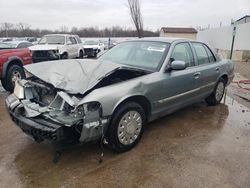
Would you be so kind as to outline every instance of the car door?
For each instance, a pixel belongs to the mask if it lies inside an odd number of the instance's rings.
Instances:
[[[72,53],[74,58],[79,56],[78,52],[79,53],[78,47],[79,47],[77,43],[77,39],[76,41],[75,37],[71,36],[70,39],[72,43],[71,48],[72,46]]]
[[[176,60],[182,61],[186,62],[188,67],[183,70],[171,70],[164,73],[163,78],[163,87],[161,91],[161,100],[158,100],[159,110],[163,111],[170,110],[174,110],[182,107],[192,103],[197,100],[196,95],[198,91],[197,86],[197,81],[199,78],[199,74],[197,74],[197,69],[194,57],[193,52],[188,42],[177,43],[174,48],[171,55],[170,63]]]
[[[192,42],[191,44],[193,48],[196,60],[197,60],[199,71],[200,77],[197,84],[200,89],[200,96],[206,97],[206,96],[212,92],[216,84],[216,82],[220,74],[219,63],[220,62],[217,62],[215,57],[211,50],[210,51],[209,47],[202,43],[196,42]]]
[[[68,56],[69,58],[73,58],[74,56],[74,50],[72,40],[71,41],[70,36],[67,36],[66,51],[67,49]]]

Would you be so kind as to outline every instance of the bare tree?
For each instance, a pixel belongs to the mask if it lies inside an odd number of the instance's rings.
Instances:
[[[140,7],[140,3],[139,0],[128,0],[128,3],[131,17],[136,28],[137,32],[139,38],[143,37],[143,21]]]
[[[60,27],[60,32],[63,33],[68,33],[69,30],[67,26],[63,25]]]
[[[9,30],[13,28],[14,25],[11,23],[10,23],[4,22],[6,23],[2,23],[2,27],[5,32],[5,36],[8,37],[9,35]]]
[[[28,36],[29,34],[29,32],[27,31],[29,31],[31,26],[28,24],[20,22],[20,23],[17,24],[17,29],[19,30],[21,35],[24,36]]]

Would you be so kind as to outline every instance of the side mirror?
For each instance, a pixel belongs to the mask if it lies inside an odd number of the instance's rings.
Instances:
[[[170,65],[171,70],[183,70],[187,68],[187,63],[183,61],[182,61],[177,60],[173,61]]]

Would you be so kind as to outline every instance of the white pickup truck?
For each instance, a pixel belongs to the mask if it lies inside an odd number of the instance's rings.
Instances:
[[[29,47],[29,48],[32,53],[33,61],[34,63],[43,61],[54,60],[62,59],[77,58],[83,58],[84,53],[83,46],[83,45],[79,37],[80,36],[75,35],[63,34],[50,34],[42,37],[38,43],[39,44]]]

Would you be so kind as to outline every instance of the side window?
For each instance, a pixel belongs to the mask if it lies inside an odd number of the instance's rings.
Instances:
[[[179,43],[181,44],[177,44],[174,49],[171,56],[171,61],[178,60],[186,62],[188,65],[189,66],[195,66],[193,54],[191,49],[188,43]]]
[[[213,54],[209,48],[205,45],[204,46],[206,49],[210,62],[216,62],[216,60]]]
[[[72,44],[72,40],[71,42],[70,37],[67,37],[67,45],[71,45]]]
[[[76,39],[79,44],[83,43],[82,42],[80,38],[78,37],[80,36],[75,36]]]
[[[19,48],[26,48],[30,46],[31,46],[31,44],[26,42],[22,43],[21,43],[16,47]]]
[[[72,43],[73,44],[77,44],[77,42],[75,38],[74,37],[70,37],[70,39]]]
[[[27,47],[23,44],[25,43],[19,43],[17,47],[18,48],[25,48]]]
[[[193,46],[196,52],[198,60],[198,64],[200,65],[205,64],[210,62],[207,52],[204,46],[205,45],[203,45],[200,43],[193,43]]]

